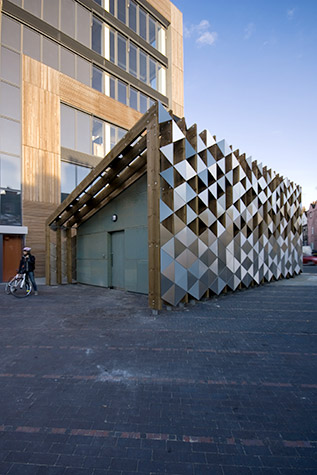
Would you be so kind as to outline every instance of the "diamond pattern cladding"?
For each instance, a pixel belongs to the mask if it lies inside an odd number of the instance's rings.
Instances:
[[[160,230],[161,250],[161,297],[167,304],[176,305],[186,296],[199,300],[206,294],[219,294],[226,288],[236,290],[241,284],[246,287],[252,284],[300,274],[302,257],[301,250],[301,188],[268,169],[233,150],[224,140],[218,141],[207,131],[197,134],[196,125],[187,130],[182,120],[179,127],[164,108],[159,105],[159,119],[162,135],[160,152],[161,166]]]

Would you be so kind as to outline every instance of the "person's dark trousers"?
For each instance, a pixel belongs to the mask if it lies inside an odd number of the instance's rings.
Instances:
[[[29,273],[28,271],[28,276],[30,280],[32,285],[35,292],[37,291],[37,285],[35,281],[34,274],[33,270],[32,272],[31,270]]]

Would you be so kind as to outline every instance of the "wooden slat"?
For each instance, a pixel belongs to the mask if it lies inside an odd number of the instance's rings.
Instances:
[[[149,307],[155,310],[159,310],[162,308],[161,291],[160,266],[160,176],[160,162],[159,139],[159,129],[157,107],[147,128],[147,174],[148,196],[148,252],[149,274]]]
[[[67,283],[70,284],[72,283],[72,230],[73,229],[70,228],[66,229],[66,256],[67,274]]]
[[[62,238],[61,236],[62,232],[61,228],[57,228],[56,233],[56,278],[57,284],[61,284],[62,282]]]
[[[54,213],[51,214],[47,220],[48,225],[52,224],[69,205],[73,203],[84,190],[94,182],[96,178],[103,173],[115,157],[125,152],[125,151],[136,138],[144,132],[150,119],[151,119],[153,114],[156,109],[156,105],[153,105],[149,110],[135,125],[114,147],[109,153],[89,174],[73,191],[61,204]]]
[[[111,183],[121,171],[141,153],[145,150],[146,146],[146,137],[142,137],[136,145],[132,148],[121,158],[116,157],[110,165],[111,169],[94,184],[71,208],[67,210],[62,214],[61,218],[56,221],[56,226],[61,226],[76,213],[85,205],[107,184]]]

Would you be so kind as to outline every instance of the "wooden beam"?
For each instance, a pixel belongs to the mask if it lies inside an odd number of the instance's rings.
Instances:
[[[47,225],[45,230],[46,238],[46,246],[45,265],[45,271],[46,281],[46,285],[51,285],[51,264],[50,245],[50,227],[48,226]]]
[[[122,158],[115,157],[114,161],[108,165],[112,168],[94,184],[72,207],[62,214],[61,218],[56,220],[56,225],[61,226],[65,223],[87,204],[89,205],[89,201],[94,199],[95,195],[100,192],[100,190],[113,181],[122,170],[126,167],[141,153],[146,149],[146,137],[142,137]]]
[[[61,234],[62,236],[61,228],[57,228],[56,233],[56,280],[57,284],[61,284],[62,282],[62,243]]]
[[[103,207],[102,203],[105,198],[112,193],[113,190],[117,189],[122,191],[122,186],[127,179],[146,164],[146,152],[142,156],[138,157],[137,161],[133,163],[130,167],[126,167],[126,168],[120,175],[120,176],[115,178],[108,187],[104,188],[98,195],[90,200],[85,207],[81,208],[76,214],[74,214],[67,224],[70,227],[74,226],[76,223],[80,223],[83,217],[91,211],[93,210],[96,212]]]
[[[145,131],[147,124],[156,110],[156,104],[154,104],[130,130],[125,135],[113,148],[106,156],[86,177],[48,218],[46,223],[50,225],[72,204],[76,201],[76,200],[85,190],[88,187],[101,175],[115,158],[121,154],[123,154],[134,140]]]
[[[66,255],[67,275],[67,283],[70,284],[72,283],[72,234],[72,229],[67,227],[66,232]]]
[[[158,112],[157,107],[147,127],[147,174],[148,196],[148,254],[149,276],[149,306],[154,310],[158,310],[162,309],[161,290],[160,261],[160,161]]]

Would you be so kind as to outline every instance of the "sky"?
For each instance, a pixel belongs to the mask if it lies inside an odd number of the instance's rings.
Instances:
[[[307,209],[310,203],[317,200],[317,154],[315,148],[317,137],[317,0],[171,0],[183,12],[184,38],[184,86],[185,115],[187,126],[197,123],[199,132],[207,128],[219,140],[224,139],[236,149],[301,186],[303,204]]]

